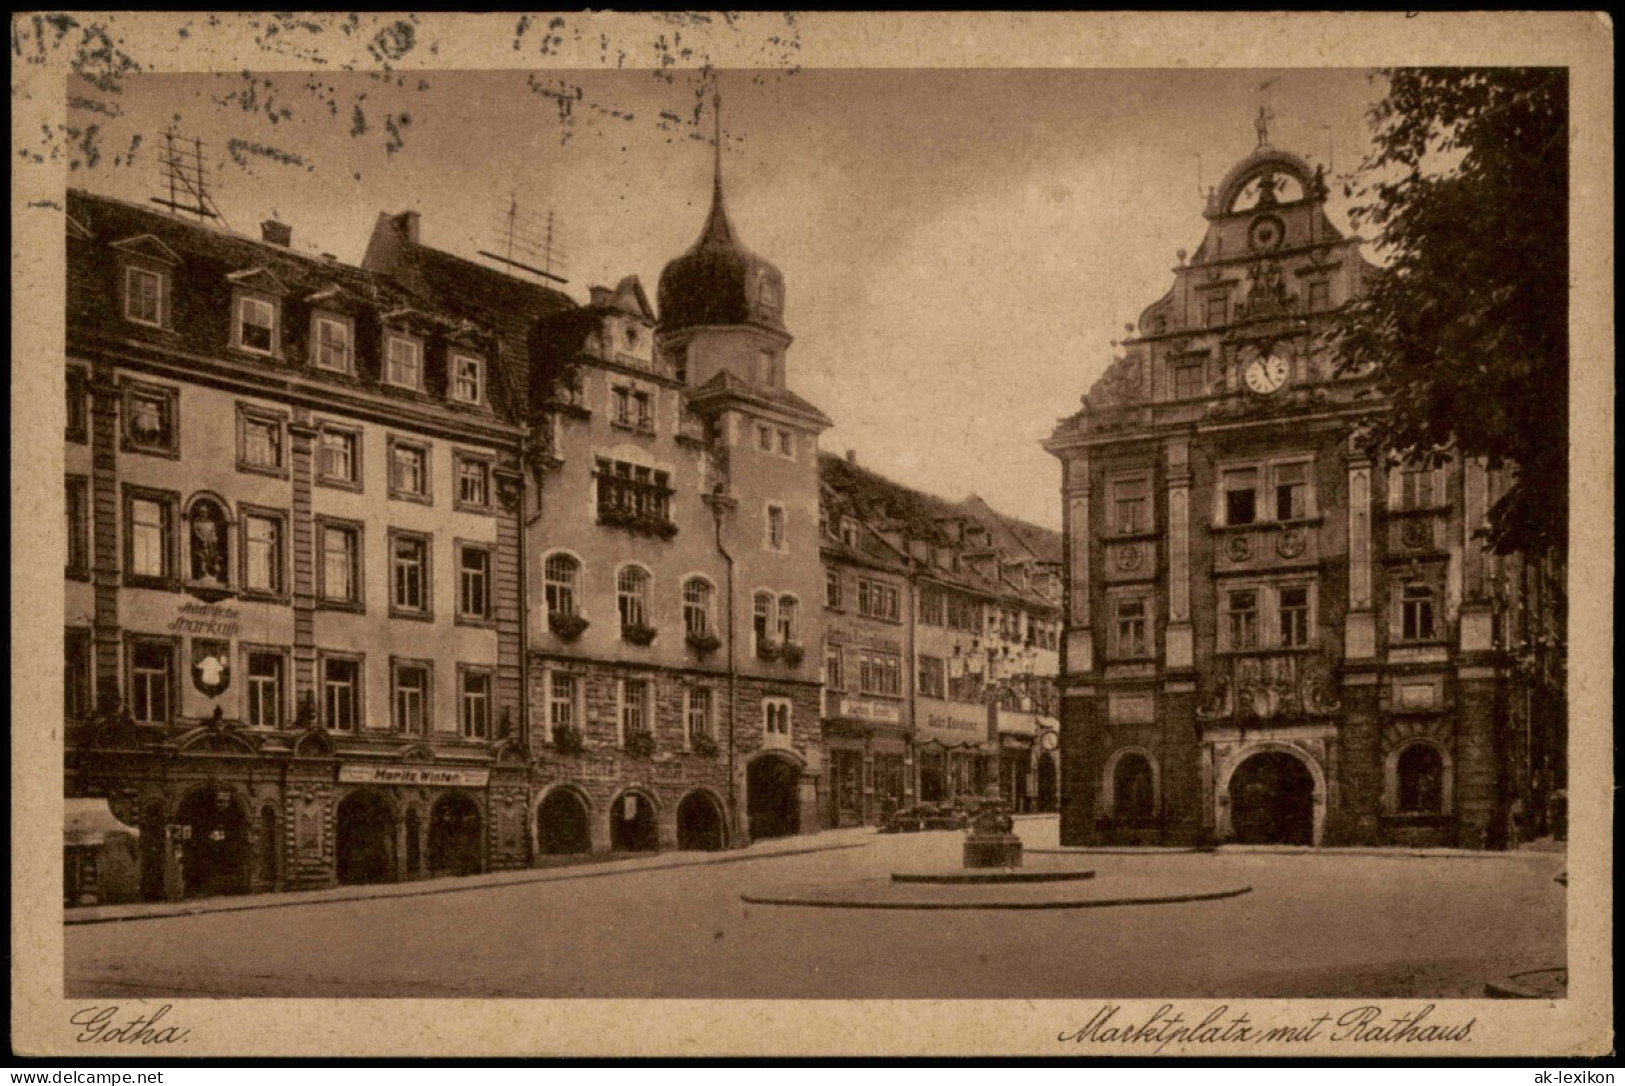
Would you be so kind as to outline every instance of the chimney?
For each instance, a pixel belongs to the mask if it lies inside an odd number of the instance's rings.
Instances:
[[[402,232],[409,243],[418,244],[420,235],[420,214],[415,211],[406,211],[395,216],[394,221],[398,229]]]
[[[845,458],[848,463],[855,466],[857,465],[857,454],[855,449],[848,448],[845,453]]]
[[[261,223],[262,238],[264,242],[286,248],[291,246],[292,232],[292,227],[273,219],[268,219]]]
[[[599,286],[593,286],[589,288],[590,298],[590,305],[594,307],[608,307],[613,303],[614,295],[607,287]]]

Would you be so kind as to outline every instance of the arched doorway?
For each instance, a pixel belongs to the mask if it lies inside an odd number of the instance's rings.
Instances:
[[[472,798],[462,793],[452,792],[440,797],[431,808],[429,823],[429,870],[431,875],[468,875],[480,873],[482,867],[482,843],[483,821],[477,805]]]
[[[587,853],[592,849],[588,805],[579,795],[567,788],[558,788],[544,798],[537,811],[539,852],[546,855],[563,855]]]
[[[395,814],[387,799],[375,791],[363,790],[351,794],[339,803],[336,813],[336,852],[337,876],[341,884],[391,882],[396,878],[395,849]]]
[[[724,845],[723,822],[722,812],[714,799],[703,792],[691,792],[682,799],[677,808],[677,836],[679,849],[714,851],[722,849]]]
[[[181,871],[185,893],[187,897],[247,893],[252,853],[248,819],[233,793],[226,789],[202,788],[189,794],[177,808],[176,821],[180,827]]]
[[[1155,789],[1153,772],[1150,761],[1143,753],[1131,752],[1120,756],[1113,772],[1113,814],[1117,820],[1127,823],[1145,823],[1153,820],[1155,811]]]
[[[787,758],[765,754],[748,764],[746,785],[749,831],[752,839],[793,835],[800,832],[799,765]]]
[[[1266,751],[1248,757],[1234,771],[1229,784],[1232,836],[1238,844],[1312,845],[1314,836],[1314,778],[1301,759],[1284,751]]]
[[[633,791],[620,793],[613,801],[610,814],[611,828],[611,846],[613,851],[655,851],[659,846],[656,816],[653,804],[646,795]]]
[[[1057,770],[1053,753],[1046,751],[1040,754],[1037,766],[1037,801],[1038,809],[1043,812],[1054,812],[1057,808]]]

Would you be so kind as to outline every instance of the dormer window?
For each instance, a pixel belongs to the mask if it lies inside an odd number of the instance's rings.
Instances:
[[[760,308],[765,314],[776,315],[782,307],[782,290],[778,281],[771,277],[764,277],[760,284],[759,297]]]
[[[351,325],[349,321],[341,318],[326,316],[318,316],[314,319],[312,357],[315,366],[320,369],[347,374],[353,372],[353,355]]]
[[[236,346],[240,349],[251,353],[267,355],[273,354],[277,338],[277,306],[271,299],[246,295],[238,297]]]
[[[460,403],[479,404],[484,401],[484,369],[483,360],[475,356],[455,353],[452,357],[452,381],[451,390],[452,398]]]
[[[395,332],[386,337],[386,353],[385,380],[388,384],[416,391],[421,390],[423,383],[421,342]]]
[[[167,276],[149,268],[127,267],[125,273],[124,313],[126,318],[136,323],[156,327],[163,327],[164,298]]]

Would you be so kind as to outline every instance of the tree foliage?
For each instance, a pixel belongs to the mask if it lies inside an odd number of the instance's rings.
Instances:
[[[1371,421],[1374,442],[1405,458],[1431,459],[1448,445],[1463,456],[1485,458],[1492,468],[1514,468],[1514,483],[1490,510],[1490,542],[1499,552],[1560,553],[1566,547],[1568,502],[1568,80],[1563,69],[1391,69],[1389,92],[1370,112],[1375,146],[1360,167],[1354,224],[1375,226],[1388,263],[1368,276],[1364,291],[1340,314],[1339,331],[1344,368],[1373,368],[1387,404]]]

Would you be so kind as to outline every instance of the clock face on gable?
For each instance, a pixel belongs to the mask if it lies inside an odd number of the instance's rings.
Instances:
[[[1242,374],[1243,382],[1249,391],[1262,395],[1270,395],[1286,385],[1290,371],[1290,364],[1284,353],[1273,350],[1268,355],[1258,354],[1245,364]]]
[[[1285,236],[1285,226],[1281,219],[1273,215],[1262,215],[1255,218],[1248,226],[1248,244],[1252,250],[1262,252],[1273,251],[1283,244]]]

